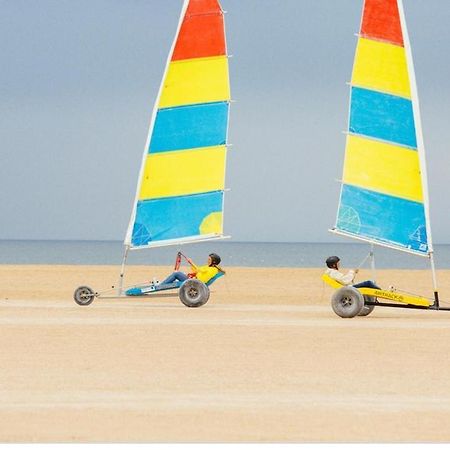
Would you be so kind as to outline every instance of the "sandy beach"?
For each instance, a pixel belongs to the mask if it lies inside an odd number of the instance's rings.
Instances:
[[[185,308],[175,294],[149,298],[97,299],[88,307],[79,307],[72,299],[73,290],[81,284],[102,291],[116,284],[119,270],[117,266],[4,266],[0,273],[2,289],[0,299],[1,376],[0,381],[0,442],[450,442],[450,362],[450,312],[444,312],[378,308],[368,317],[341,319],[334,314],[330,306],[331,289],[320,282],[321,269],[229,268],[226,276],[214,284],[209,302],[201,308]],[[431,294],[431,274],[426,271],[378,271],[377,281],[383,286],[393,285],[426,296]],[[156,277],[162,279],[171,268],[135,266],[127,268],[125,284],[129,285]],[[443,305],[450,306],[450,271],[437,271]],[[361,272],[359,280],[371,277],[369,272]]]

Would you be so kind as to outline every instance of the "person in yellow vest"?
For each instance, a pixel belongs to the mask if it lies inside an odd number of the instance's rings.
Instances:
[[[192,271],[188,274],[180,271],[175,271],[159,284],[161,285],[166,284],[170,284],[176,281],[182,282],[189,278],[196,278],[206,284],[207,283],[220,272],[226,273],[219,265],[221,261],[220,256],[215,253],[211,253],[208,257],[208,261],[207,265],[201,266],[197,266],[190,258],[186,258],[191,267]]]

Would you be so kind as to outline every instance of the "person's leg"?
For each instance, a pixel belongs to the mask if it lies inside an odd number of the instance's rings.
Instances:
[[[376,285],[373,281],[369,280],[354,284],[353,283],[353,287],[358,288],[367,288],[380,289],[380,287]]]
[[[174,282],[175,281],[185,281],[188,277],[185,273],[181,272],[173,272],[172,274],[168,276],[165,280],[160,283],[161,284],[170,284]]]

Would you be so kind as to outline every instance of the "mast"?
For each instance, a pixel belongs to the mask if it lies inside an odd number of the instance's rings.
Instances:
[[[155,103],[152,112],[148,133],[142,157],[140,169],[136,185],[136,191],[133,206],[124,242],[125,247],[131,247],[131,239],[139,196],[139,190],[141,185],[145,167],[145,161],[147,156],[158,110],[158,107],[164,86],[163,81],[160,85]],[[184,17],[190,0],[184,0],[174,40],[173,41],[166,62],[162,81],[166,79],[169,66]]]
[[[397,0],[401,24],[403,32],[404,45],[407,56],[407,62],[409,70],[411,93],[416,130],[417,140],[417,147],[420,161],[422,185],[426,228],[428,240],[428,251],[430,262],[435,302],[435,306],[439,308],[439,302],[438,289],[434,259],[434,252],[432,242],[431,224],[430,220],[427,167],[425,153],[425,149],[419,103],[419,99],[416,80],[412,53],[407,26],[403,5],[403,0]]]

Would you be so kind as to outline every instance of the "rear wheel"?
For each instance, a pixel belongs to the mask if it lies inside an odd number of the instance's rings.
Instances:
[[[85,306],[86,306],[92,303],[95,297],[95,293],[94,292],[90,287],[86,286],[80,286],[74,291],[74,295],[73,297],[75,301],[78,305]]]
[[[344,286],[336,291],[333,295],[331,302],[333,311],[339,316],[343,318],[350,318],[354,317],[360,313],[364,306],[364,300],[363,296],[357,289],[350,286]]]
[[[362,309],[358,315],[361,316],[366,316],[373,312],[375,305],[367,305],[366,302],[368,302],[368,301],[373,303],[376,302],[376,297],[365,295],[363,296],[364,300],[364,305]]]
[[[195,279],[187,279],[181,286],[179,290],[179,297],[181,301],[185,306],[190,307],[199,307],[205,304],[209,299],[210,292],[208,287],[204,283],[199,280]]]

